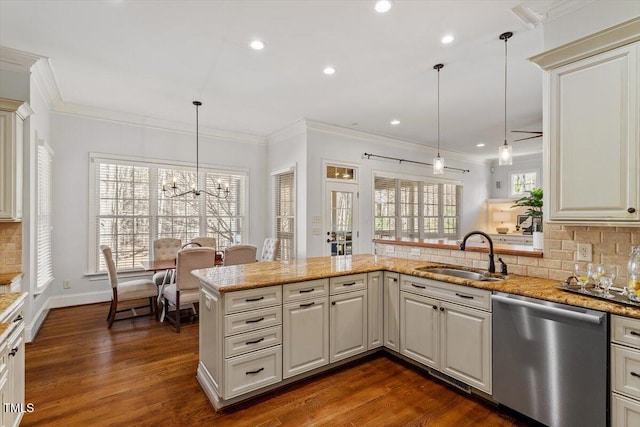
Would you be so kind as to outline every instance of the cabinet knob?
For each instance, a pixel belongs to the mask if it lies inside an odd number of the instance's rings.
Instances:
[[[445,310],[445,308],[444,307],[440,307],[440,311],[444,312]]]
[[[635,213],[636,211],[636,209],[632,207],[629,207],[627,210],[628,213]]]
[[[432,307],[435,311],[436,310],[438,309],[437,305],[433,305]]]
[[[330,304],[335,305],[336,305],[336,302],[334,301]]]

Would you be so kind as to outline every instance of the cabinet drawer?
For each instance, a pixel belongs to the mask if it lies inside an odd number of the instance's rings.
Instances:
[[[611,403],[612,406],[611,413],[612,418],[611,427],[627,427],[640,426],[640,402],[628,399],[613,393]]]
[[[620,343],[636,347],[640,349],[640,320],[615,315],[611,315],[611,340]]]
[[[242,311],[251,310],[263,307],[278,305],[282,303],[282,290],[281,286],[271,286],[269,287],[254,289],[244,291],[230,292],[225,295],[225,314],[228,314]]]
[[[229,337],[225,338],[225,358],[231,357],[280,344],[282,343],[282,329],[280,325]]]
[[[354,274],[356,275],[351,275],[332,278],[330,280],[330,295],[366,289],[367,283],[367,274]]]
[[[321,279],[319,280],[315,280],[283,285],[283,303],[295,302],[298,301],[328,296],[329,292],[329,279]]]
[[[282,320],[282,309],[280,305],[275,307],[271,307],[225,316],[225,336],[229,336],[264,328],[272,326],[280,325]]]
[[[228,359],[225,360],[225,392],[223,397],[227,399],[258,389],[265,386],[279,382],[282,378],[282,346],[273,347]]]
[[[401,290],[421,295],[429,296],[467,306],[482,309],[487,311],[491,311],[491,292],[484,290],[467,286],[463,286],[424,278],[409,276],[402,276],[401,283]]]
[[[611,388],[615,391],[640,400],[640,351],[627,348],[614,344],[612,346],[612,365]]]

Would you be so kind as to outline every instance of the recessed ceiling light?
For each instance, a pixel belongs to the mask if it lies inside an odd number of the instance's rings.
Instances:
[[[476,144],[476,147],[483,147],[486,145],[483,143],[480,143]]]
[[[390,122],[391,125],[399,125],[400,123],[400,121],[396,119],[392,120]]]
[[[454,41],[454,36],[450,35],[446,35],[442,37],[441,42],[444,44],[448,44]]]
[[[393,5],[393,1],[391,0],[377,0],[375,4],[375,8],[376,12],[381,13],[385,13],[389,11]]]
[[[336,69],[332,66],[326,66],[323,71],[325,75],[333,75],[336,71]]]
[[[261,40],[252,40],[249,45],[252,49],[256,50],[260,50],[264,49],[265,45]]]

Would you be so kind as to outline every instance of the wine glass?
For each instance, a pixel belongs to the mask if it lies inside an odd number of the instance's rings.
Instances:
[[[590,263],[587,266],[588,277],[594,282],[594,291],[599,293],[603,291],[600,287],[600,280],[604,273],[604,267],[602,264]]]
[[[604,265],[603,268],[603,274],[600,280],[605,292],[603,296],[607,298],[612,298],[615,296],[609,292],[609,290],[613,283],[616,277],[617,270],[615,265]]]
[[[574,266],[574,276],[577,282],[580,287],[580,292],[585,292],[585,287],[589,279],[586,266],[579,263],[575,263]]]

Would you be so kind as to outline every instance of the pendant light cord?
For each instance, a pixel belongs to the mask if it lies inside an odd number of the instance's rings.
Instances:
[[[505,98],[504,107],[504,145],[508,145],[507,142],[507,47],[508,37],[505,37],[505,52],[504,75],[504,94]]]
[[[200,105],[196,104],[196,156],[196,189],[199,189],[199,106]]]
[[[436,69],[438,73],[437,76],[437,143],[438,147],[437,150],[438,152],[437,157],[440,157],[440,151],[439,153],[440,143],[440,67]]]

